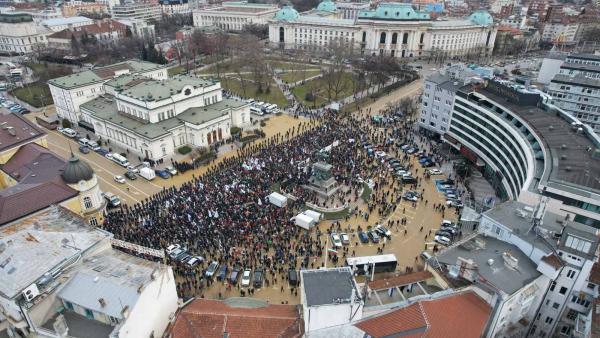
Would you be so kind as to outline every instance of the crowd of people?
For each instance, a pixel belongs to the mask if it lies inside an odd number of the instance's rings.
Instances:
[[[305,120],[295,127],[237,151],[236,156],[227,158],[208,169],[206,173],[178,187],[168,188],[132,206],[125,205],[107,214],[102,227],[114,234],[116,238],[151,248],[161,249],[173,244],[179,244],[191,254],[203,257],[205,261],[194,270],[172,261],[177,277],[178,290],[181,296],[201,295],[213,281],[204,277],[203,270],[213,260],[230,267],[251,268],[262,267],[265,271],[265,285],[274,285],[285,282],[287,269],[316,268],[324,264],[317,259],[323,256],[327,249],[319,231],[310,232],[296,226],[291,219],[307,202],[322,203],[314,193],[301,188],[311,177],[310,164],[323,157],[321,150],[337,141],[339,145],[329,148],[326,161],[334,167],[332,172],[338,183],[346,187],[333,197],[336,203],[354,205],[345,219],[368,220],[373,213],[381,221],[396,207],[403,189],[401,183],[374,157],[367,154],[361,146],[367,142],[380,145],[380,149],[399,156],[408,166],[411,160],[397,149],[398,143],[415,143],[419,137],[413,128],[413,121],[403,119],[388,128],[380,128],[363,112],[350,116],[326,110]],[[289,201],[287,207],[281,208],[269,203],[267,198],[275,185],[298,198]],[[363,201],[360,194],[367,180],[373,181],[373,193]],[[339,222],[333,222],[327,231],[339,230],[341,226]],[[406,227],[405,219],[391,225]],[[365,203],[368,211],[361,211],[357,206]],[[410,189],[418,189],[421,183],[420,179]],[[239,296],[250,291],[240,290]],[[376,251],[383,252],[385,245]],[[297,293],[292,287],[289,292]],[[344,249],[344,256],[350,252]]]

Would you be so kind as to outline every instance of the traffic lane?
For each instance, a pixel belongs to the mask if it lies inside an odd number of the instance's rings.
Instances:
[[[114,181],[114,176],[124,174],[126,169],[118,165],[112,161],[99,154],[91,151],[89,154],[79,154],[81,158],[85,159],[92,167],[100,181],[101,187],[103,191],[109,191],[118,195],[126,199],[126,204],[131,204],[142,200],[154,194],[163,188],[142,178],[133,181],[127,180],[125,184],[121,184]],[[48,144],[49,148],[65,158],[69,158],[71,151],[78,152],[79,144],[72,139],[68,138],[56,131],[48,131]]]

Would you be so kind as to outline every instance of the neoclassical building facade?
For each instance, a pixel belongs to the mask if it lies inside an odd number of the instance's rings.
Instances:
[[[316,8],[308,12],[300,13],[290,6],[284,6],[269,22],[269,40],[271,44],[287,49],[303,48],[326,49],[335,41],[340,41],[351,46],[358,55],[385,55],[403,58],[418,58],[442,54],[448,57],[468,55],[489,56],[493,49],[497,28],[490,14],[485,11],[477,11],[465,18],[446,18],[432,19],[428,13],[415,10],[410,4],[400,3],[381,3],[374,9],[360,10],[355,19],[344,19],[343,14],[332,1],[325,0]]]

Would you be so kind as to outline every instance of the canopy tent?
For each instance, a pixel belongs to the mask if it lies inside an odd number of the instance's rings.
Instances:
[[[276,206],[281,208],[286,206],[287,202],[287,197],[279,193],[275,192],[272,192],[268,197],[268,201],[272,204]]]

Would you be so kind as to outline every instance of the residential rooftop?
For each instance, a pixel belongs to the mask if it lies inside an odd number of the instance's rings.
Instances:
[[[459,284],[464,283],[464,279],[460,277],[454,277],[453,273],[459,271],[458,257],[472,261],[476,267],[476,271],[469,271],[481,276],[481,280],[477,277],[478,282],[487,285],[491,285],[509,295],[514,293],[540,276],[541,274],[537,269],[537,265],[517,247],[491,237],[486,237],[479,235],[460,245],[451,247],[441,252],[437,255],[437,259],[442,266],[445,266],[444,271],[447,278],[451,284],[455,281]],[[517,260],[517,268],[512,268],[505,264],[503,254],[508,253]]]
[[[304,332],[299,307],[292,305],[277,305],[269,304],[265,301],[249,298],[230,298],[223,301],[204,299],[196,299],[182,308],[179,312],[171,330],[171,337],[176,338],[203,337],[227,337],[266,338],[287,337],[291,338],[302,337]]]
[[[65,25],[69,25],[81,23],[88,23],[90,24],[94,22],[94,20],[86,17],[78,16],[73,16],[75,17],[58,18],[48,19],[41,22],[41,24],[48,27]]]
[[[161,69],[165,69],[166,66],[139,60],[130,60],[111,65],[69,75],[50,80],[47,82],[50,84],[65,89],[71,89],[75,88],[103,82],[117,76],[124,74],[129,74],[134,73],[141,74]]]
[[[131,310],[136,303],[144,287],[155,279],[160,278],[160,274],[165,272],[165,268],[158,263],[140,258],[113,249],[101,250],[98,254],[86,257],[71,279],[60,291],[58,295],[61,299],[93,311],[106,314],[115,318],[124,319],[123,312],[126,307]],[[104,300],[102,305],[100,299]]]
[[[7,114],[0,114],[0,153],[14,148],[30,142],[33,142],[43,137],[47,134],[32,122],[19,114],[13,113]]]
[[[514,88],[504,82],[490,81],[487,87],[468,85],[461,88],[457,93],[475,103],[489,109],[491,104],[505,107],[531,127],[531,131],[537,135],[542,141],[541,147],[545,148],[548,157],[536,169],[536,183],[541,181],[548,186],[592,198],[592,193],[600,194],[600,138],[588,128],[581,132],[574,131],[572,123],[580,123],[577,119],[553,106],[543,103],[540,93]],[[484,95],[485,99],[472,95],[474,92]],[[518,132],[523,133],[523,128],[514,127]],[[499,111],[498,115],[506,119],[503,115]],[[541,162],[537,152],[535,157]],[[491,88],[492,83],[494,88],[498,86],[498,90]],[[505,94],[499,94],[502,89]]]
[[[376,338],[391,337],[449,337],[476,338],[484,336],[486,325],[491,313],[491,306],[474,292],[469,291],[429,300],[421,300],[401,308],[392,310],[385,313],[364,319],[353,325],[365,332],[364,336]]]
[[[301,274],[302,285],[306,299],[307,306],[315,306],[335,304],[352,303],[352,297],[360,298],[360,294],[356,287],[350,266],[341,268],[335,268],[323,270],[304,270],[300,272]]]
[[[209,106],[190,108],[172,118],[169,118],[156,123],[147,123],[141,120],[130,117],[125,113],[119,112],[114,97],[110,95],[105,95],[82,104],[81,109],[88,112],[98,119],[123,127],[146,139],[155,139],[160,137],[169,133],[169,131],[182,125],[186,122],[195,125],[199,125],[228,114],[230,110],[238,108],[248,103],[235,99],[225,99]]]
[[[53,207],[6,226],[0,229],[0,291],[1,296],[9,299],[18,296],[23,290],[39,280],[46,273],[75,259],[101,241],[112,236],[108,233],[88,226],[83,220],[76,215],[61,207]]]

